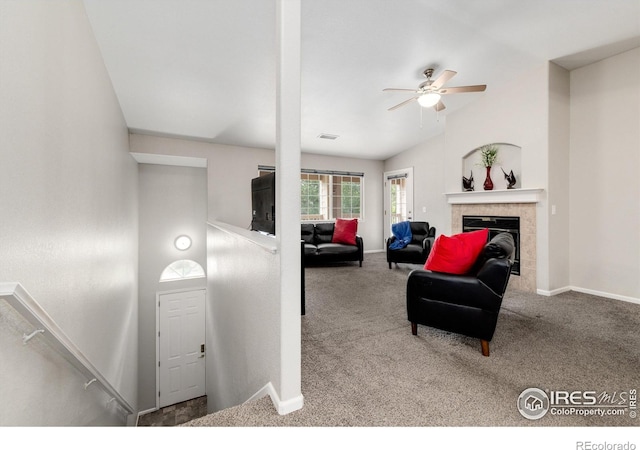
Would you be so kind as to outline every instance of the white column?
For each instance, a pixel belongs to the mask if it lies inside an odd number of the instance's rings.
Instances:
[[[277,42],[278,58],[277,62],[276,109],[276,238],[279,249],[281,302],[281,374],[279,394],[281,402],[278,413],[284,414],[300,409],[303,405],[303,398],[301,392],[301,287],[300,272],[301,268],[300,245],[300,151],[301,129],[300,58],[301,22],[300,18],[301,4],[300,0],[277,0]]]

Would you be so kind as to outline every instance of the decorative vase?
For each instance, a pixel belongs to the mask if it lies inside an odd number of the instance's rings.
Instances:
[[[486,178],[483,185],[485,191],[486,190],[493,190],[494,186],[490,176],[491,166],[487,166],[489,167],[486,167]]]

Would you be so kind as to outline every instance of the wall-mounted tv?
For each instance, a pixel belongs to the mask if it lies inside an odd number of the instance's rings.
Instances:
[[[252,201],[252,213],[251,230],[262,232],[275,235],[275,172],[267,174],[251,180]]]

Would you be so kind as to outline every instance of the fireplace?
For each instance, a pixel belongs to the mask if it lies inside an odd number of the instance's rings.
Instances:
[[[536,234],[537,224],[536,203],[527,201],[520,203],[491,203],[487,201],[482,203],[453,203],[451,211],[451,230],[453,234],[463,232],[463,217],[467,216],[480,217],[518,217],[520,223],[517,242],[518,250],[519,276],[512,276],[509,281],[509,288],[529,292],[536,292],[537,288],[537,241]],[[498,197],[505,192],[514,195],[520,190],[514,189],[515,193],[508,191],[497,192],[489,191]],[[478,196],[490,196],[483,192],[473,192],[469,194],[475,194],[472,199]]]
[[[462,215],[462,231],[464,232],[480,230],[485,228],[489,229],[489,240],[501,232],[507,232],[511,234],[515,243],[515,248],[514,263],[512,269],[512,275],[520,275],[521,266],[520,265],[520,218],[511,216],[496,216],[474,215]]]

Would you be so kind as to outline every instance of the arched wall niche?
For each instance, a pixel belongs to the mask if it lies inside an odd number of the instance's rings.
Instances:
[[[483,184],[486,177],[486,169],[481,163],[481,148],[485,145],[494,145],[498,147],[497,159],[490,171],[490,175],[494,185],[493,190],[500,190],[507,189],[508,183],[504,174],[510,174],[512,170],[517,182],[512,188],[520,188],[522,185],[522,179],[521,156],[522,148],[516,145],[508,143],[489,143],[478,147],[468,152],[462,159],[462,177],[469,179],[473,178],[473,182],[474,190],[479,191],[483,190]],[[461,178],[461,191],[466,190],[464,185],[463,178]]]

